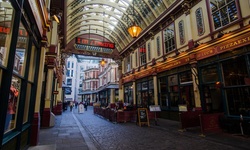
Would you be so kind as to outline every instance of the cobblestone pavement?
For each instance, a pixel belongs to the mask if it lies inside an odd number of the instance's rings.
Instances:
[[[140,127],[133,123],[113,123],[99,116],[93,114],[93,108],[89,107],[87,111],[82,114],[78,114],[75,110],[73,115],[75,115],[88,135],[90,139],[92,139],[96,149],[105,150],[122,150],[126,149],[131,150],[184,150],[188,150],[192,149],[199,150],[231,150],[250,149],[250,138],[242,137],[238,137],[224,133],[207,135],[206,137],[199,136],[199,129],[195,128],[185,132],[181,132],[178,130],[179,122],[172,121],[166,120],[159,120],[159,126],[155,126],[153,121],[150,127]]]
[[[50,128],[41,129],[39,133],[39,142],[37,146],[32,146],[27,150],[125,150],[192,150],[250,150],[250,138],[248,137],[237,136],[225,133],[220,133],[206,134],[206,137],[201,137],[199,128],[194,128],[190,129],[185,132],[179,132],[179,122],[162,119],[158,119],[159,126],[154,125],[154,120],[150,123],[150,127],[144,126],[140,127],[134,123],[113,123],[93,113],[93,108],[89,106],[86,112],[79,114],[76,108],[71,113],[69,109],[65,111],[60,115],[56,116],[55,126]]]

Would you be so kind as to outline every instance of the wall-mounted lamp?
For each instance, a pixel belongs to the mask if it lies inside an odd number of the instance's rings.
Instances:
[[[141,32],[142,30],[142,28],[140,26],[136,25],[135,20],[135,15],[134,4],[134,0],[133,1],[133,14],[131,14],[133,17],[133,22],[132,26],[131,26],[127,29],[129,33],[132,38],[137,38]]]
[[[61,20],[61,17],[58,15],[53,15],[54,20],[59,24]]]
[[[195,48],[199,46],[200,44],[197,40],[195,43],[194,41],[194,46]]]
[[[217,38],[220,38],[224,36],[224,33],[221,31],[220,31],[217,36]]]

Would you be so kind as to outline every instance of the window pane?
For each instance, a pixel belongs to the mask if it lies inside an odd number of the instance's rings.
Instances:
[[[236,5],[235,0],[221,0],[213,1],[215,0],[210,0],[210,6],[212,13],[212,15],[214,23],[214,28],[217,29],[223,26],[227,25],[232,22],[238,19],[238,11]]]
[[[234,88],[226,89],[226,93],[228,104],[229,111],[230,115],[235,115],[239,116],[241,113],[244,116],[250,116],[250,98],[249,100],[250,92],[250,87],[236,87],[238,88]],[[248,96],[248,97],[246,96],[247,94]]]
[[[28,34],[25,28],[24,28],[22,23],[20,23],[18,39],[16,50],[15,60],[14,65],[14,73],[16,73],[22,76],[24,75],[25,68],[26,62],[28,43]]]
[[[21,80],[18,78],[13,76],[12,79],[12,84],[10,90],[8,104],[8,106],[6,118],[5,127],[4,131],[7,132],[15,128],[16,124],[16,118],[18,110],[19,97],[19,93],[21,85]]]
[[[225,86],[241,85],[245,85],[245,78],[247,78],[248,77],[247,68],[246,62],[244,56],[243,56],[233,59],[229,60],[222,63]]]
[[[202,76],[202,82],[206,83],[209,82],[215,82],[219,80],[219,75],[218,77],[217,69],[215,65],[211,66],[204,68],[201,70]]]
[[[165,52],[167,53],[175,49],[175,35],[174,31],[175,32],[174,28],[174,24],[172,24],[168,26],[164,31],[164,36]]]
[[[0,14],[0,65],[6,66],[7,64],[9,51],[9,47],[11,42],[12,27],[13,23],[14,10],[11,5],[11,3],[2,1],[0,3],[1,7]]]
[[[25,101],[23,119],[23,123],[26,123],[28,120],[29,107],[30,103],[31,91],[32,88],[30,82],[27,86],[26,96]]]

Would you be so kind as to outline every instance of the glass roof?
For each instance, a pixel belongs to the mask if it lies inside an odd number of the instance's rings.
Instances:
[[[172,3],[176,0],[168,0],[168,2],[165,0],[103,0],[67,0],[67,15],[66,38],[66,42],[68,43],[73,40],[77,37],[82,35],[95,34],[99,35],[103,38],[107,39],[111,42],[115,43],[117,50],[120,51],[133,40],[127,32],[127,28],[132,25],[133,21],[143,29],[150,25],[157,17],[164,12],[169,4],[167,3]]]

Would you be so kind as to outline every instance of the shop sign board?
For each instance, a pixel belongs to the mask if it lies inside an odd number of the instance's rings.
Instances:
[[[145,125],[150,126],[149,121],[148,115],[148,111],[147,108],[138,108],[138,116],[139,126],[144,125],[142,124],[147,124]]]

